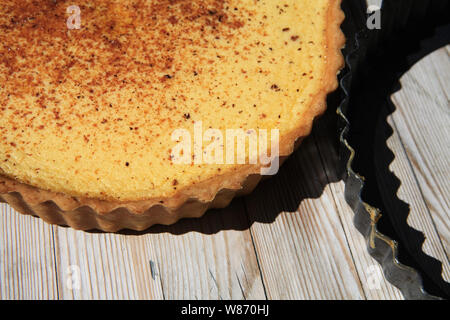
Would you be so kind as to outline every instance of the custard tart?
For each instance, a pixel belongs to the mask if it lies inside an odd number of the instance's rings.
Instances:
[[[184,217],[199,217],[209,208],[225,207],[234,196],[250,192],[268,171],[263,169],[292,153],[295,144],[310,133],[314,118],[325,111],[327,94],[337,88],[337,75],[343,64],[341,49],[346,41],[339,27],[344,17],[338,0],[201,0],[132,0],[100,1],[2,0],[0,8],[0,199],[23,213],[38,216],[52,224],[68,225],[76,229],[98,229],[112,232],[125,229],[143,230],[154,224],[171,224]]]

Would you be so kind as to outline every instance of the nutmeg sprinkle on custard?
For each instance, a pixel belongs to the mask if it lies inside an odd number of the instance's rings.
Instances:
[[[170,196],[219,174],[224,175],[238,169],[238,165],[202,164],[175,164],[170,160],[171,132],[182,127],[192,132],[194,122],[201,121],[204,128],[231,129],[280,129],[280,136],[293,140],[297,133],[310,127],[313,118],[308,108],[322,108],[315,105],[317,95],[323,95],[327,72],[327,22],[330,0],[222,0],[124,0],[108,1],[2,0],[0,4],[0,174],[39,188],[74,196],[120,201],[131,201]],[[72,5],[79,6],[81,22],[79,29],[69,29],[67,8]],[[292,145],[280,146],[281,154],[288,154]]]

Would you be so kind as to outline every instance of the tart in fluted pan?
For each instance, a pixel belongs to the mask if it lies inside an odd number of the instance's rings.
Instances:
[[[309,134],[314,118],[325,110],[326,95],[337,87],[337,74],[342,65],[341,49],[344,39],[339,26],[343,19],[339,0],[246,0],[204,1],[188,0],[59,1],[43,0],[33,1],[3,0],[0,8],[0,198],[21,212],[36,215],[51,223],[68,225],[78,229],[96,229],[115,231],[125,228],[141,230],[155,224],[170,224],[183,217],[198,217],[209,208],[226,206],[235,195],[251,191],[259,181],[264,165],[261,155],[276,149],[282,159],[293,151],[294,143]],[[239,155],[238,137],[232,144],[236,147],[236,156],[230,156],[227,141],[229,130],[246,133],[243,157]],[[260,132],[266,132],[269,142],[262,143]],[[256,160],[250,157],[250,149],[258,151]]]

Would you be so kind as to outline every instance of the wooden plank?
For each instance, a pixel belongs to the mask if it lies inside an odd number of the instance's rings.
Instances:
[[[149,251],[143,240],[138,237],[129,237],[125,235],[101,233],[89,233],[61,227],[56,227],[55,250],[60,272],[58,276],[58,285],[61,299],[145,299],[162,298],[162,291],[159,282],[152,279],[150,265],[146,257]],[[79,286],[74,282],[79,278]],[[68,281],[74,284],[68,286]]]
[[[373,5],[381,8],[383,0],[368,0],[366,1],[368,6]]]
[[[158,236],[160,240],[156,257],[160,261],[163,286],[167,299],[265,299],[264,289],[248,227],[248,222],[246,218],[241,199],[236,199],[230,207],[222,210],[213,210],[200,219],[194,219],[183,221],[179,224],[171,227],[157,227],[158,232],[165,231],[162,235]]]
[[[364,299],[365,297],[337,211],[334,200],[326,179],[317,148],[312,138],[308,138],[294,155],[283,166],[278,175],[266,181],[258,187],[257,191],[246,199],[247,208],[250,220],[254,222],[251,229],[269,299]]]
[[[64,286],[65,278],[59,281],[63,298],[88,299],[120,299],[124,298],[139,299],[264,299],[265,295],[249,231],[245,229],[246,219],[241,202],[237,200],[228,209],[209,212],[204,218],[184,220],[175,225],[166,227],[160,226],[154,227],[143,233],[114,234],[96,233],[87,233],[64,228],[57,228],[56,251],[60,268],[65,271],[71,265],[77,265],[81,271],[81,289],[71,290]]]
[[[40,219],[30,216],[20,215],[7,205],[2,203],[0,207],[0,299],[57,299],[58,295],[56,283],[57,271],[55,264],[53,238],[53,227],[45,223]]]
[[[393,95],[393,101],[397,109],[393,114],[389,121],[395,132],[389,143],[396,156],[391,168],[402,181],[398,196],[402,199],[411,204],[411,211],[408,221],[413,228],[423,231],[427,238],[423,248],[425,252],[443,262],[443,278],[450,282],[450,266],[449,262],[450,244],[450,183],[449,179],[450,173],[450,106],[449,102],[450,82],[450,62],[449,55],[450,45],[431,54],[417,63],[401,79],[402,89]]]

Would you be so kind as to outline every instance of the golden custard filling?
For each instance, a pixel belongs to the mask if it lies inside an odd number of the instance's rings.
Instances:
[[[241,164],[187,163],[173,163],[172,149],[177,143],[170,138],[175,129],[185,129],[193,133],[195,123],[201,122],[203,129],[213,128],[225,133],[227,129],[280,130],[280,154],[289,154],[292,141],[284,144],[300,130],[307,131],[314,115],[308,110],[321,107],[316,97],[324,92],[329,72],[327,32],[330,8],[338,2],[329,0],[231,0],[221,1],[174,0],[60,1],[2,0],[0,6],[0,173],[32,186],[73,196],[122,201],[132,201],[173,196],[179,191],[212,178],[238,170]],[[74,29],[67,27],[70,14],[66,8],[74,4],[79,8],[80,26]]]

